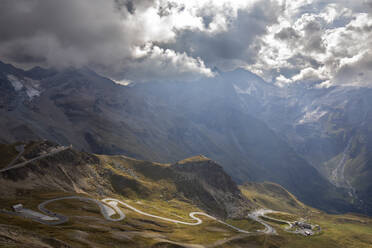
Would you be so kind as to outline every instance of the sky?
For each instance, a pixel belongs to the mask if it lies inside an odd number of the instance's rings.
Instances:
[[[0,60],[25,68],[29,68],[36,65],[61,68],[87,66],[119,82],[143,82],[167,80],[193,80],[203,77],[212,77],[216,75],[215,68],[224,71],[244,68],[257,74],[267,81],[282,87],[290,84],[316,82],[320,88],[336,85],[372,86],[372,0],[339,1],[321,0],[160,0],[0,0]]]

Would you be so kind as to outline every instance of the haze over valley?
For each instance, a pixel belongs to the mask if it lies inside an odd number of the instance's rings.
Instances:
[[[230,1],[189,1],[143,0],[83,1],[6,0],[0,2],[0,247],[346,247],[372,247],[372,91],[371,87],[372,3],[368,1]]]

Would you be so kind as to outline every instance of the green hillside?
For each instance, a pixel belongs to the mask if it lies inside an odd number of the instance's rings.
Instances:
[[[124,156],[93,155],[68,148],[60,152],[34,161],[23,167],[1,173],[0,182],[0,190],[5,193],[1,196],[0,207],[0,247],[145,247],[323,247],[369,247],[372,243],[372,220],[366,217],[353,215],[330,215],[304,205],[283,187],[273,183],[247,183],[238,187],[217,163],[203,156],[192,157],[173,164],[164,164],[134,159]],[[141,211],[153,215],[186,222],[196,221],[189,216],[190,212],[205,212],[235,227],[245,230],[253,234],[241,233],[222,223],[201,215],[202,224],[194,226],[174,223],[144,215],[120,205],[120,209],[126,216],[122,221],[114,222],[105,220],[96,204],[76,199],[67,199],[51,202],[46,206],[50,211],[69,217],[68,221],[57,226],[41,224],[26,218],[9,214],[13,205],[21,203],[26,208],[38,211],[38,205],[45,201],[67,196],[77,196],[100,200],[109,197],[120,200]],[[273,222],[268,222],[280,235],[256,233],[265,228],[261,224],[247,217],[248,213],[258,208],[268,208],[282,211],[272,215],[276,218],[295,220],[303,218],[310,222],[321,226],[322,232],[310,237],[286,232],[283,225]],[[23,159],[31,159],[55,145],[48,142],[34,142],[31,149],[26,149]],[[120,217],[116,212],[112,218]]]

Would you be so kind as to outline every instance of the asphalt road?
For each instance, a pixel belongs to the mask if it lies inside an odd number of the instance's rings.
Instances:
[[[195,216],[204,216],[214,220],[231,228],[239,232],[243,233],[250,234],[251,232],[238,228],[207,214],[202,212],[191,212],[189,215],[191,219],[195,220],[195,222],[188,222],[177,220],[172,219],[151,214],[142,211],[122,201],[112,198],[107,198],[100,201],[90,198],[75,196],[70,196],[68,197],[62,197],[49,200],[45,201],[38,206],[39,210],[43,213],[49,216],[57,217],[60,220],[52,222],[43,221],[41,222],[50,225],[57,225],[62,224],[68,221],[69,219],[68,217],[51,211],[46,208],[46,205],[53,202],[63,200],[75,199],[87,202],[92,202],[98,205],[100,208],[101,213],[106,220],[111,221],[120,221],[125,218],[125,214],[121,210],[118,205],[121,205],[133,211],[142,215],[161,220],[178,224],[189,225],[193,226],[203,224],[203,220]],[[107,208],[113,209],[119,216],[118,218],[112,218],[108,214]]]
[[[289,225],[283,230],[289,233],[297,234],[301,234],[307,236],[306,231],[310,231],[309,230],[301,228],[295,228],[297,229],[293,230],[290,229],[294,227],[294,222],[278,219],[272,217],[266,216],[266,214],[271,213],[282,213],[282,212],[270,210],[260,209],[251,213],[249,217],[262,224],[266,227],[265,232],[267,234],[277,234],[276,230],[268,224],[262,219],[259,217],[263,217],[266,219],[271,220],[275,222],[277,222]],[[316,231],[310,230],[311,234],[312,235],[319,232],[320,231]]]
[[[57,148],[57,149],[51,152],[34,158],[24,162],[0,170],[0,173],[4,172],[18,168],[24,167],[25,166],[30,163],[41,159],[58,153],[63,151],[69,149],[69,147],[60,147],[62,148]]]
[[[92,202],[98,205],[104,218],[109,221],[120,221],[124,219],[125,215],[117,205],[121,205],[129,209],[142,215],[178,224],[189,225],[193,226],[202,224],[203,221],[195,215],[203,216],[212,219],[233,229],[236,231],[246,234],[258,234],[262,233],[275,235],[277,233],[275,229],[259,217],[264,217],[276,221],[280,221],[286,223],[292,228],[292,222],[280,220],[265,216],[265,214],[275,212],[275,211],[263,209],[256,210],[248,215],[249,218],[260,223],[265,226],[265,230],[260,230],[256,232],[250,232],[236,227],[214,217],[202,212],[194,212],[188,213],[191,219],[195,220],[195,222],[188,222],[172,219],[151,214],[142,211],[122,201],[112,198],[106,198],[101,201],[94,199],[85,197],[73,196],[69,196],[67,197],[61,197],[45,201],[38,206],[39,210],[46,215],[58,218],[58,221],[46,221],[39,219],[31,218],[38,222],[49,225],[57,225],[62,224],[68,221],[68,217],[51,211],[46,208],[46,205],[52,202],[63,200],[76,199],[87,202]],[[26,166],[27,164],[63,151],[69,149],[69,147],[60,147],[49,153],[39,156],[27,161],[0,170],[0,173]],[[110,213],[118,213],[119,218],[111,218]],[[17,158],[24,152],[22,151],[18,154]]]
[[[196,217],[196,215],[203,216],[207,217],[227,226],[239,232],[246,233],[252,233],[247,231],[246,231],[231,225],[214,217],[202,212],[193,212],[189,213],[190,218],[196,221],[194,222],[186,222],[172,219],[155,215],[144,212],[126,203],[116,199],[111,198],[107,198],[102,200],[104,202],[110,205],[115,204],[116,206],[119,204],[140,214],[146,216],[166,221],[178,224],[189,225],[193,226],[202,224],[203,222],[200,218]]]
[[[267,234],[273,234],[273,235],[277,234],[276,230],[271,226],[259,217],[266,217],[265,214],[272,213],[275,211],[263,209],[258,209],[249,214],[248,217],[255,221],[259,222],[260,223],[265,226],[265,229],[259,232],[261,232]]]
[[[52,202],[63,200],[75,199],[87,202],[92,202],[98,205],[101,213],[106,220],[113,221],[120,221],[124,219],[125,215],[121,210],[117,211],[116,212],[114,207],[114,213],[115,211],[118,215],[119,213],[119,218],[111,218],[111,216],[107,213],[109,212],[107,208],[113,208],[110,206],[108,206],[102,203],[102,202],[95,199],[84,197],[74,196],[70,196],[68,197],[62,197],[49,200],[45,201],[38,206],[39,210],[45,214],[51,216],[59,218],[59,221],[53,222],[48,222],[48,224],[56,225],[64,223],[68,221],[69,219],[68,217],[51,211],[46,208],[46,205]]]
[[[58,218],[58,221],[46,221],[34,218],[33,219],[44,224],[53,225],[57,225],[62,224],[68,221],[68,217],[54,212],[45,208],[48,204],[56,201],[76,199],[85,202],[91,202],[98,205],[101,213],[106,220],[111,221],[120,221],[124,219],[125,215],[120,208],[119,205],[142,215],[161,220],[173,223],[185,225],[194,226],[202,224],[203,220],[195,216],[203,216],[209,218],[229,227],[240,233],[254,235],[265,234],[276,235],[277,233],[275,229],[262,219],[259,217],[264,217],[270,219],[287,223],[291,227],[292,225],[289,221],[279,220],[265,216],[266,214],[276,212],[271,210],[263,209],[256,210],[248,215],[249,218],[260,223],[265,226],[265,229],[254,232],[247,231],[234,226],[205,213],[201,212],[191,212],[189,215],[193,222],[187,222],[168,218],[144,212],[120,200],[112,198],[106,198],[100,201],[95,199],[77,196],[68,196],[53,199],[42,202],[38,207],[41,212],[46,215]],[[120,217],[114,218],[110,216],[117,214]]]

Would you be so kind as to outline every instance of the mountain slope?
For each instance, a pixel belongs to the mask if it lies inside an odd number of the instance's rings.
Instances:
[[[268,183],[258,184],[252,183],[242,186],[242,194],[237,186],[218,164],[208,158],[200,156],[186,159],[173,164],[162,164],[134,159],[123,156],[94,155],[67,148],[57,153],[35,160],[24,166],[0,173],[0,191],[5,194],[0,195],[0,247],[135,247],[223,247],[227,248],[260,247],[313,247],[368,248],[372,242],[370,218],[352,215],[328,215],[310,208],[299,202],[287,191],[279,185]],[[278,235],[255,234],[256,230],[264,228],[260,224],[245,218],[247,212],[257,207],[274,206],[278,201],[287,202],[279,210],[291,212],[290,218],[310,217],[309,222],[320,224],[324,232],[311,238],[285,232],[279,224],[269,223],[278,230]],[[203,222],[199,225],[191,226],[173,223],[141,214],[121,205],[119,207],[125,214],[125,219],[115,222],[104,219],[98,206],[86,198],[98,200],[107,197],[114,197],[144,212],[157,216],[188,222],[192,222],[188,213],[195,211],[206,211],[233,225],[255,233],[251,234],[238,233],[226,225],[206,217],[200,217]],[[27,217],[18,216],[10,207],[21,202],[24,208],[34,211],[39,211],[38,206],[42,201],[59,199],[43,206],[51,211],[69,217],[66,222],[59,225],[48,225],[39,223]],[[25,151],[19,158],[19,162],[32,159],[42,154],[48,153],[58,145],[45,141],[25,144]],[[61,197],[84,197],[84,200]],[[245,191],[249,191],[249,199],[245,197]],[[119,218],[118,214],[113,214],[112,218]],[[262,198],[270,200],[262,202]]]
[[[284,186],[297,196],[300,200],[318,208],[330,210],[335,209],[342,209],[348,211],[355,210],[345,201],[348,197],[345,191],[337,189],[326,180],[288,145],[262,122],[247,114],[241,103],[234,87],[222,77],[200,82],[191,82],[187,84],[178,83],[161,83],[143,86],[138,86],[141,90],[157,100],[177,113],[182,113],[185,118],[206,128],[204,132],[222,150],[198,150],[204,154],[225,165],[226,171],[240,183],[249,180],[258,181],[270,181],[278,183]],[[179,130],[187,134],[187,130]],[[191,137],[190,143],[194,141]]]
[[[304,83],[295,85],[291,85],[281,88],[263,82],[257,83],[250,73],[246,72],[236,78],[229,74],[225,75],[226,80],[233,84],[246,112],[262,120],[283,139],[301,156],[333,184],[348,191],[355,205],[363,212],[367,214],[371,212],[370,192],[371,182],[367,179],[371,174],[370,158],[371,150],[371,131],[370,124],[372,120],[371,111],[372,89],[360,87],[338,87],[322,88]]]
[[[8,88],[12,93],[11,108],[5,107],[1,109],[0,128],[0,140],[11,142],[20,140],[40,138],[51,140],[64,145],[72,144],[77,149],[100,154],[123,154],[128,156],[160,162],[175,162],[186,157],[203,154],[222,164],[227,172],[238,182],[244,182],[248,180],[277,182],[287,188],[305,203],[330,211],[349,211],[354,209],[344,199],[346,195],[342,191],[338,191],[288,145],[261,121],[247,114],[239,99],[235,89],[231,83],[227,83],[223,77],[188,83],[165,83],[139,84],[129,87],[124,87],[98,75],[89,69],[69,69],[59,72],[44,70],[36,68],[30,71],[23,71],[7,66],[2,72],[1,86]]]
[[[308,211],[306,206],[301,202],[294,196],[284,188],[278,184],[267,182],[260,183],[256,183],[250,182],[251,183],[246,183],[240,186],[240,188],[244,196],[262,208],[271,209],[278,211],[290,212],[295,214],[298,213],[303,213]]]
[[[205,211],[210,214],[228,221],[232,218],[238,219],[241,227],[253,231],[262,226],[244,218],[254,205],[243,196],[236,185],[218,164],[204,157],[195,157],[170,165],[138,160],[122,156],[92,155],[69,148],[56,154],[31,162],[25,166],[0,173],[1,200],[0,207],[0,247],[6,242],[10,245],[20,246],[27,244],[31,247],[107,247],[111,244],[128,247],[157,247],[173,243],[185,248],[194,243],[210,243],[219,242],[227,237],[233,237],[238,234],[232,229],[209,218],[203,218],[203,224],[195,226],[179,225],[141,215],[125,209],[125,220],[121,222],[106,222],[100,215],[98,208],[88,202],[73,200],[61,200],[47,204],[48,209],[70,217],[67,223],[55,227],[37,223],[27,218],[16,216],[8,212],[12,205],[22,203],[24,207],[36,211],[38,205],[44,201],[67,196],[77,196],[98,199],[108,197],[120,199],[133,206],[154,215],[191,222],[189,212],[196,211]],[[20,157],[20,161],[34,158],[50,150],[55,144],[48,142],[35,142],[27,145],[25,153]],[[12,233],[5,233],[3,229],[12,230]],[[196,235],[202,231],[204,235]]]

